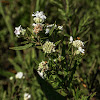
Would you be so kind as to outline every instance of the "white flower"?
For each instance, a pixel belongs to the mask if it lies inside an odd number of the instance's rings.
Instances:
[[[74,54],[76,55],[77,54],[82,54],[80,53],[84,54],[85,52],[84,48],[83,50],[82,47],[79,47],[78,50],[76,50]]]
[[[38,70],[39,71],[37,71],[39,75],[43,78],[47,76],[46,75],[45,71],[49,70],[48,69],[48,65],[47,61],[41,61],[43,62],[39,63]]]
[[[32,24],[34,25],[34,29],[33,32],[37,34],[41,31],[42,31],[43,27],[43,24],[39,23],[37,24]]]
[[[24,72],[18,72],[15,76],[16,79],[20,79],[24,78],[23,73]]]
[[[50,24],[50,25],[47,25],[47,28],[52,28],[53,26],[56,28],[57,28],[57,25],[56,24]],[[55,25],[55,26],[54,25]]]
[[[24,100],[27,100],[31,98],[31,95],[28,93],[24,93]]]
[[[63,26],[58,26],[59,31],[60,30],[63,30]]]
[[[18,37],[19,34],[20,36],[21,32],[23,36],[24,35],[26,30],[21,27],[21,24],[19,27],[15,27],[15,31],[14,32],[17,37]]]
[[[68,43],[72,43],[73,42],[73,38],[74,37],[70,36],[70,42]]]
[[[13,80],[13,77],[12,76],[8,79]]]
[[[84,54],[85,52],[84,48],[83,50],[82,47],[79,47],[78,49],[80,52]]]
[[[55,27],[54,24],[49,24],[51,25],[47,25],[46,31],[45,34],[48,34],[49,33],[51,28],[54,26],[56,29],[57,25],[55,23]]]
[[[51,58],[48,59],[51,60]]]
[[[52,60],[55,62],[58,60],[56,59]]]
[[[36,13],[33,12],[32,16],[37,17],[42,19],[46,19],[46,17],[43,12],[44,11],[39,11],[41,12],[37,11]]]
[[[73,45],[72,43],[73,46],[78,48],[84,46],[84,42],[83,42],[80,40],[77,40],[73,41]]]
[[[20,35],[20,33],[22,30],[21,24],[19,27],[15,27],[15,31],[14,32],[16,36]]]
[[[49,28],[46,28],[46,30],[45,34],[48,34],[50,30]]]
[[[32,19],[36,22],[34,23],[43,23],[46,18],[46,17],[43,12],[44,11],[39,11],[41,12],[37,11],[36,13],[33,12],[32,16],[34,16],[34,19]]]
[[[33,23],[32,26],[34,26],[34,27],[38,24]]]
[[[44,72],[48,70],[48,66],[47,61],[42,61],[40,64],[39,62],[38,71],[40,71]]]
[[[38,25],[44,26],[44,24],[40,23],[35,24],[37,23],[33,23],[32,26],[34,26],[34,27]]]
[[[41,78],[42,77],[44,80],[44,73],[41,71],[42,72],[38,71],[37,71]]]
[[[55,52],[55,44],[53,42],[47,41],[46,41],[43,45],[42,47],[44,52],[46,53],[50,53]]]

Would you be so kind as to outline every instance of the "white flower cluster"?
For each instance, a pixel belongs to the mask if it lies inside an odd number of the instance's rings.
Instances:
[[[37,11],[36,13],[33,12],[32,16],[34,16],[33,21],[34,19],[35,23],[43,23],[46,18],[46,17],[43,12],[44,11],[39,11],[41,12]]]
[[[46,71],[48,70],[48,65],[47,61],[41,61],[43,62],[39,63],[38,70],[39,71],[37,71],[39,75],[43,78],[44,78],[45,72]]]
[[[84,45],[84,43],[80,40],[74,40],[76,41],[72,41],[74,42],[72,43],[74,47],[78,47],[77,48],[85,46]]]
[[[17,74],[15,76],[16,79],[20,79],[25,78],[23,72],[17,72]]]
[[[42,31],[43,27],[43,24],[39,23],[41,24],[37,24],[33,23],[34,28],[33,32],[37,34],[41,31]]]
[[[45,34],[48,34],[50,30],[54,26],[55,30],[57,28],[57,25],[56,24],[50,24],[50,25],[47,25]],[[59,30],[63,30],[63,26],[58,26],[58,28]],[[55,26],[54,25],[55,25]]]
[[[16,79],[24,79],[25,77],[23,73],[24,72],[17,72],[15,76]],[[8,79],[13,80],[15,78],[12,76]]]
[[[34,16],[33,20],[35,21],[33,22],[36,22],[31,25],[35,27],[34,28],[33,32],[36,34],[38,34],[41,30],[42,32],[43,26],[43,24],[42,24],[46,18],[46,17],[43,12],[43,11],[38,12],[40,11],[34,12],[36,13],[33,12],[32,16]]]
[[[43,61],[40,63],[39,64],[38,70],[44,72],[48,70],[48,65],[46,61]]]
[[[24,93],[24,100],[29,100],[31,97],[32,96],[28,93]]]
[[[15,76],[16,79],[21,79],[25,78],[24,74],[22,73],[24,72],[17,72],[17,74]],[[24,93],[24,100],[29,100],[31,97],[32,96],[28,93]],[[14,76],[13,78],[12,76],[8,79],[13,80]],[[25,91],[27,89],[26,87]]]
[[[26,30],[21,27],[21,24],[19,27],[15,27],[15,31],[14,32],[17,37],[22,33],[22,35],[24,35]]]
[[[72,43],[73,46],[79,49],[75,51],[75,54],[78,54],[83,53],[84,55],[85,51],[82,47],[84,47],[84,42],[80,41],[82,40],[77,40],[73,41],[73,37],[71,35],[70,38],[70,42],[68,43]]]
[[[47,41],[46,41],[43,45],[42,47],[44,52],[46,53],[50,53],[55,52],[55,44],[53,42]]]

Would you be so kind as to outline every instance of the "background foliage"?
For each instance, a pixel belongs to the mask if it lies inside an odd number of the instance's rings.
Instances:
[[[36,49],[32,48],[26,50],[18,51],[14,51],[9,49],[9,47],[20,45],[20,42],[24,41],[21,39],[17,39],[14,34],[14,28],[20,24],[24,27],[31,27],[33,20],[31,14],[35,11],[39,10],[40,11],[44,11],[46,15],[48,20],[47,19],[46,23],[51,23],[51,24],[55,22],[55,20],[58,25],[63,25],[64,27],[64,33],[68,36],[72,35],[75,37],[80,37],[82,41],[87,41],[85,45],[86,53],[80,65],[81,66],[77,68],[77,71],[74,76],[75,76],[77,80],[76,83],[74,83],[76,87],[75,91],[73,91],[74,100],[78,100],[77,97],[81,95],[79,94],[84,94],[85,96],[90,95],[95,92],[97,93],[94,97],[95,100],[99,100],[100,98],[100,94],[99,96],[100,90],[100,54],[99,50],[100,36],[99,37],[100,31],[100,27],[99,29],[100,23],[100,4],[99,0],[96,1],[92,0],[56,0],[1,0],[0,3],[0,92],[0,99],[3,100],[11,100],[10,97],[9,92],[5,91],[11,89],[11,87],[9,83],[9,77],[22,69],[25,70],[25,68],[28,69],[28,67],[32,67],[36,65],[35,64],[31,62],[35,61],[35,63],[39,63],[34,60],[37,56],[37,52]],[[41,88],[38,80],[33,76],[30,81],[34,81],[34,83],[32,83],[28,86],[32,85],[32,89],[31,89],[33,97],[32,100],[46,100],[45,89]],[[82,100],[88,100],[87,97],[81,97]],[[27,70],[27,73],[31,72],[30,73],[29,77],[32,73],[30,70]],[[42,55],[40,51],[38,55]],[[66,38],[66,41],[68,41],[68,38]]]

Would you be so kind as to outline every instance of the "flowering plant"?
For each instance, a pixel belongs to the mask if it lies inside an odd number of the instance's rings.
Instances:
[[[46,17],[42,11],[37,11],[37,12],[32,14],[34,23],[32,25],[32,29],[28,27],[25,29],[22,28],[21,25],[18,27],[16,27],[14,32],[17,37],[19,38],[23,38],[25,41],[23,42],[24,46],[15,47],[11,47],[11,49],[16,50],[21,50],[26,49],[31,47],[36,49],[36,54],[37,54],[35,59],[32,59],[32,63],[34,63],[36,64],[29,69],[34,70],[36,70],[31,73],[31,75],[34,74],[38,79],[46,81],[54,88],[59,95],[61,95],[62,100],[65,99],[65,96],[69,95],[73,92],[74,95],[75,93],[74,87],[73,87],[76,82],[78,83],[79,79],[78,77],[75,78],[76,74],[77,76],[76,70],[85,54],[85,50],[84,48],[85,42],[82,42],[78,37],[67,35],[66,37],[66,33],[63,32],[64,26],[60,26],[56,25],[56,21],[54,24],[46,24],[45,21],[47,17]],[[20,79],[22,78],[25,80],[26,77],[24,75],[24,79],[23,77],[23,73],[22,72],[18,72],[16,75],[17,80],[18,78]],[[31,97],[29,93],[28,99],[32,98]],[[38,56],[40,51],[41,56],[42,57]],[[25,99],[25,94],[24,97]],[[27,100],[26,98],[25,100]],[[39,77],[41,78],[38,78]],[[78,90],[77,91],[78,93]]]

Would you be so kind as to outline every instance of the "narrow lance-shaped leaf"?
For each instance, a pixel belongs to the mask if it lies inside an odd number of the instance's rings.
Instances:
[[[8,59],[10,63],[14,66],[14,68],[17,72],[22,71],[22,70],[19,65],[18,65],[13,61],[15,60],[13,60],[9,58],[10,59]]]
[[[67,7],[66,8],[66,14],[70,13],[69,12],[69,2],[70,1],[66,0]]]
[[[42,49],[42,47],[40,46],[36,46],[37,49]]]
[[[8,71],[6,71],[0,68],[0,75],[7,77],[13,76],[14,74]]]
[[[62,40],[60,40],[56,42],[55,45],[57,46],[61,41]]]
[[[53,35],[52,34],[55,28],[56,22],[55,22],[53,27],[51,29],[49,33],[49,35]]]
[[[31,32],[34,37],[35,35],[31,28],[27,27],[27,29]]]
[[[30,43],[28,44],[27,44],[23,46],[14,47],[10,47],[10,49],[15,50],[23,50],[28,48],[32,46],[34,44]]]

